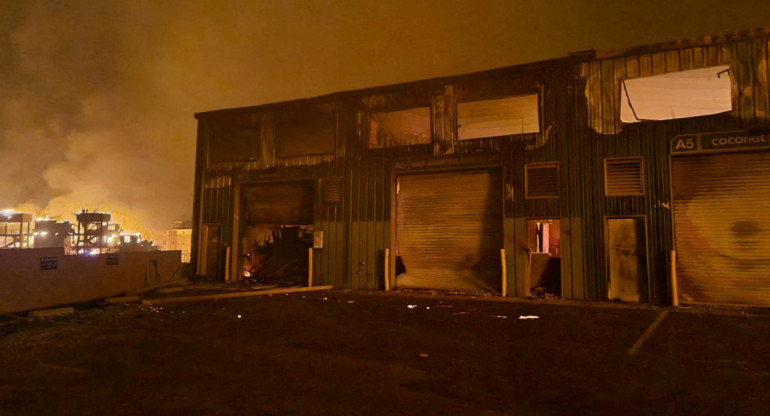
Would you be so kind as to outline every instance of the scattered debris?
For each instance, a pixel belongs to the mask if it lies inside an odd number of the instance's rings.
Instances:
[[[419,305],[410,304],[406,306],[408,307],[406,308],[410,309],[414,309]]]
[[[428,354],[426,353],[419,353],[419,357],[423,358],[427,358],[428,356]]]
[[[29,312],[29,317],[44,317],[69,314],[74,314],[74,309],[71,307],[64,307],[62,308],[56,308],[50,309],[36,310]]]
[[[174,280],[154,285],[148,286],[142,288],[125,291],[123,294],[127,296],[136,295],[149,291],[179,284],[189,284],[190,282],[186,280]]]
[[[240,315],[239,313],[237,316],[238,319],[241,319],[242,317],[241,313]]]
[[[528,297],[532,299],[545,300],[558,300],[561,298],[558,294],[559,288],[557,287],[538,286],[530,289],[530,293]]]
[[[541,317],[534,315],[520,315],[518,319],[521,320],[525,320],[538,319]]]
[[[166,288],[158,289],[155,293],[161,294],[172,293],[181,292],[185,290],[185,288],[181,287],[169,287],[171,288]]]
[[[506,319],[508,319],[508,316],[502,315],[494,315],[493,318]],[[520,318],[521,320],[521,317]]]
[[[108,304],[119,303],[133,302],[137,302],[141,300],[139,296],[123,296],[121,297],[113,297],[104,299],[104,302]]]
[[[256,290],[263,290],[270,289],[278,287],[278,285],[276,284],[272,284],[268,285],[259,285],[253,286],[255,285],[250,286],[251,289]]]
[[[347,303],[350,304],[352,304],[356,302],[353,300],[348,300]]]
[[[194,301],[202,300],[219,299],[245,297],[265,295],[270,296],[274,294],[286,294],[296,292],[331,290],[333,286],[330,285],[326,286],[304,287],[256,291],[224,293],[220,294],[210,295],[190,296],[174,298],[150,299],[143,300],[142,303],[146,305],[151,304],[155,304],[175,302]]]
[[[269,229],[270,233],[263,240],[251,242],[247,247],[247,252],[242,255],[244,266],[244,272],[251,280],[262,283],[295,284],[306,284],[308,280],[308,270],[307,251],[313,244],[313,225],[300,226],[281,224],[273,224]],[[247,218],[248,227],[260,227],[259,223]]]
[[[463,311],[456,311],[458,312],[453,312],[453,315],[469,315],[470,313],[471,312]]]

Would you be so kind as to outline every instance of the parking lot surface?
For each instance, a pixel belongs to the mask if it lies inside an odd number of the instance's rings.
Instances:
[[[644,415],[661,414],[770,415],[770,314],[762,310],[635,307],[537,302],[512,302],[457,296],[325,291],[154,305],[92,306],[69,316],[29,320],[9,317],[0,322],[0,415],[530,415],[603,414]]]

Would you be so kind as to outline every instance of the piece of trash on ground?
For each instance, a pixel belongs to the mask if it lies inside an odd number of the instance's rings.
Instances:
[[[538,319],[540,318],[540,317],[536,315],[520,315],[519,318],[519,320]]]
[[[427,358],[428,356],[428,354],[426,353],[419,353],[419,356],[422,358]]]
[[[471,312],[463,311],[457,311],[459,312],[454,312],[453,315],[469,315],[470,313]]]
[[[497,318],[504,319],[508,319],[508,316],[502,315],[495,315],[492,317]]]
[[[350,300],[346,302],[349,304],[355,303],[355,301],[354,300]]]
[[[407,308],[409,309],[413,309],[417,307],[418,305],[409,304],[408,306],[407,304]]]

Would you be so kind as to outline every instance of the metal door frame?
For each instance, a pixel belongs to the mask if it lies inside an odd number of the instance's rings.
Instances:
[[[603,216],[603,233],[605,282],[606,286],[605,291],[605,299],[610,300],[610,285],[609,254],[609,220],[614,219],[623,219],[640,218],[644,221],[645,243],[645,257],[646,273],[647,287],[646,300],[640,300],[640,303],[644,302],[648,303],[652,303],[652,292],[650,272],[649,227],[647,215],[607,215]],[[640,298],[643,296],[640,292]]]
[[[214,226],[219,227],[220,252],[217,256],[220,263],[219,268],[221,268],[224,264],[222,261],[222,255],[221,251],[224,246],[223,235],[223,224],[220,222],[204,222],[203,225],[201,234],[200,247],[201,247],[199,261],[199,274],[209,277],[206,273],[207,271],[207,259],[209,251],[208,237],[210,228]],[[223,271],[221,270],[217,270],[215,278],[219,280],[220,275]]]
[[[230,274],[225,278],[234,281],[242,280],[241,276],[242,268],[240,264],[240,259],[241,237],[244,227],[245,211],[247,207],[243,200],[242,193],[244,187],[257,187],[265,185],[306,182],[311,184],[313,191],[312,209],[313,215],[313,230],[315,230],[315,222],[317,217],[318,201],[319,203],[318,193],[320,188],[317,185],[319,179],[311,177],[303,177],[299,178],[271,179],[235,183],[233,195],[233,219],[232,223],[233,229],[233,234],[230,257]]]
[[[561,253],[561,243],[563,239],[562,217],[542,217],[538,216],[530,217],[525,216],[524,218],[526,230],[528,233],[528,222],[535,220],[558,220],[559,222],[560,259],[562,258]],[[531,257],[528,251],[528,269],[525,274],[524,279],[527,292],[531,289],[530,273],[531,267]],[[560,285],[561,283],[559,298],[563,300],[562,292],[565,284],[564,277],[564,268],[560,266]],[[529,242],[529,236],[527,232],[527,243]]]

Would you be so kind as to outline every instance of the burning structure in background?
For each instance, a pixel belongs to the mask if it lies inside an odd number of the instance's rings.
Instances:
[[[97,254],[107,252],[110,244],[114,242],[114,236],[110,235],[111,228],[110,227],[111,214],[107,213],[93,212],[88,212],[85,210],[75,215],[78,222],[77,228],[75,249],[78,254],[86,254],[84,253]],[[114,226],[111,230],[115,230]]]
[[[72,245],[73,225],[68,221],[63,221],[59,219],[47,217],[43,217],[35,220],[34,235],[34,248],[44,248],[63,247],[66,252],[70,252]]]
[[[24,212],[5,210],[0,215],[0,249],[51,248],[63,247],[66,254],[85,254],[89,255],[116,252],[164,250],[184,250],[176,247],[185,245],[184,236],[186,235],[187,258],[189,259],[189,251],[191,230],[181,233],[181,237],[175,239],[173,245],[155,246],[151,240],[143,239],[140,233],[124,233],[120,224],[110,222],[112,218],[111,213],[83,210],[75,215],[77,220],[76,225],[59,217],[39,217],[33,221],[33,214]]]
[[[32,246],[32,237],[30,225],[32,218],[32,214],[19,212],[4,211],[0,217],[0,244],[0,248],[27,248]]]

